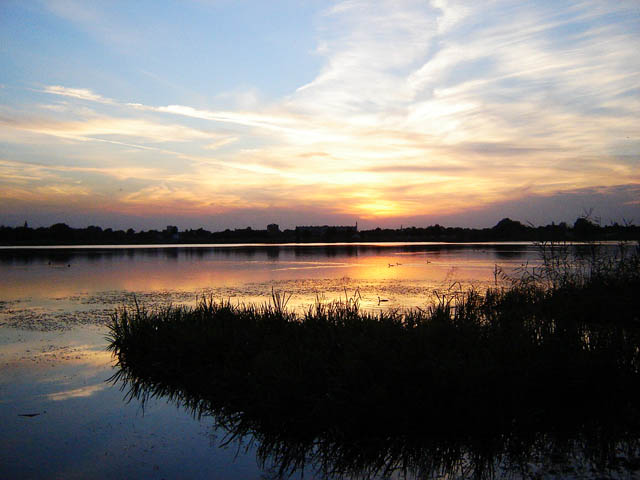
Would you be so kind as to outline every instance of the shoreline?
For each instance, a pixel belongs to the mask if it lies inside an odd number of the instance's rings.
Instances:
[[[366,242],[362,241],[354,242],[299,242],[277,243],[254,242],[240,243],[184,243],[112,244],[45,244],[23,245],[0,245],[0,251],[31,250],[92,249],[122,249],[195,248],[272,248],[345,246],[350,247],[382,247],[423,246],[507,246],[511,245],[518,246],[535,246],[545,243],[565,246],[634,244],[637,240],[622,239],[616,240],[609,239],[607,240],[594,240],[556,241],[548,240],[544,241],[532,240],[504,241],[462,241],[458,242],[438,241],[376,241]]]

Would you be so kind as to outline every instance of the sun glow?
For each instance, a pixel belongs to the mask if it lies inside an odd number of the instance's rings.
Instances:
[[[358,204],[355,209],[363,218],[390,217],[404,215],[408,213],[403,207],[394,202],[388,201],[381,200],[372,202]]]

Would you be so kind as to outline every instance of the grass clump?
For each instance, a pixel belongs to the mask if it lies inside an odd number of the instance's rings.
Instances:
[[[259,441],[259,456],[274,463],[280,476],[310,463],[327,476],[372,476],[398,470],[423,475],[492,476],[497,469],[517,467],[523,473],[534,458],[562,458],[569,464],[578,447],[580,460],[597,469],[618,468],[628,471],[636,469],[640,420],[636,404],[640,388],[640,274],[637,249],[621,259],[600,259],[592,270],[578,268],[580,258],[556,264],[548,260],[540,271],[526,271],[507,287],[442,293],[427,309],[363,312],[356,299],[314,305],[301,315],[287,310],[287,297],[274,294],[271,304],[242,306],[203,298],[195,308],[169,307],[153,313],[141,307],[119,310],[112,318],[110,344],[119,368],[113,380],[122,380],[130,398],[167,397],[201,415],[212,415],[233,439],[251,435]]]

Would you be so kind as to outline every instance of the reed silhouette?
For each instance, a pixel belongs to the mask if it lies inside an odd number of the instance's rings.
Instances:
[[[271,304],[240,306],[204,298],[195,308],[171,307],[152,312],[141,306],[120,309],[112,318],[109,347],[117,359],[118,370],[111,380],[120,383],[128,400],[164,396],[198,416],[211,416],[227,434],[226,442],[257,440],[259,460],[281,478],[308,467],[323,477],[384,477],[394,472],[421,477],[439,475],[486,478],[509,474],[534,475],[532,464],[558,472],[636,472],[640,467],[640,418],[637,400],[640,388],[640,255],[637,246],[604,257],[598,249],[580,252],[566,246],[542,245],[544,264],[539,270],[525,269],[507,285],[480,292],[473,290],[436,292],[438,300],[427,309],[363,312],[356,297],[328,304],[318,302],[302,315],[287,310],[288,297],[274,292]]]

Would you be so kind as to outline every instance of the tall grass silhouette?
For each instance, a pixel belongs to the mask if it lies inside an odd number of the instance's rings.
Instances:
[[[636,404],[640,388],[640,253],[635,245],[612,256],[596,250],[580,251],[564,246],[542,245],[543,266],[536,270],[526,268],[506,286],[477,290],[437,292],[436,301],[427,308],[371,312],[362,310],[357,297],[330,303],[318,302],[301,315],[287,309],[288,296],[273,292],[271,304],[242,306],[207,298],[193,308],[169,307],[153,312],[138,305],[115,312],[111,325],[109,347],[116,357],[118,370],[112,380],[121,384],[129,400],[163,396],[200,416],[213,416],[217,426],[227,431],[229,442],[249,437],[258,441],[258,456],[282,477],[308,466],[325,476],[369,477],[397,472],[420,476],[442,475],[487,478],[506,472],[530,473],[531,465],[553,460],[555,468],[636,471],[639,467],[640,412]]]

